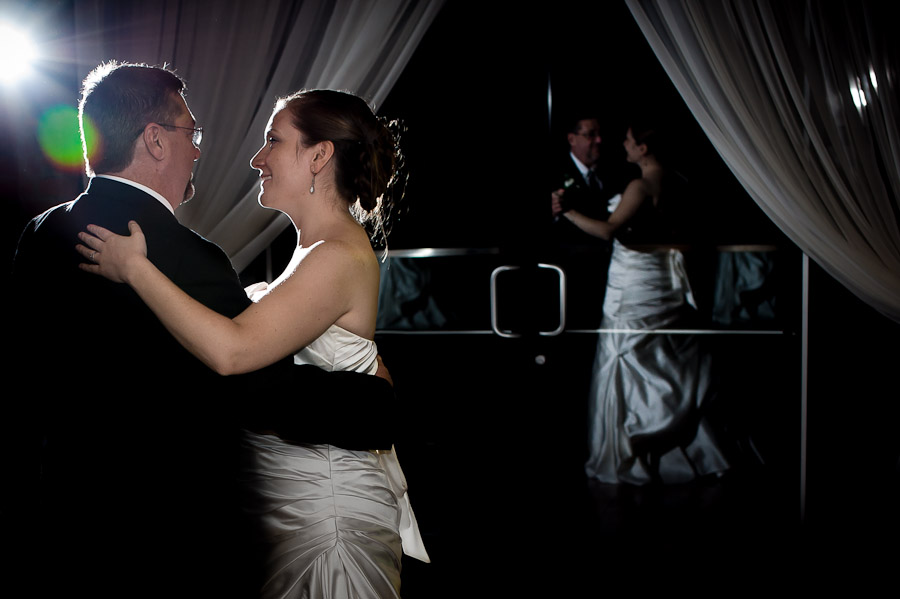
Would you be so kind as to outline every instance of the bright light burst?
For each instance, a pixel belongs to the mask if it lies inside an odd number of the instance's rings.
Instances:
[[[7,24],[0,23],[0,83],[6,84],[15,82],[30,72],[32,62],[37,56],[36,49],[26,34]]]

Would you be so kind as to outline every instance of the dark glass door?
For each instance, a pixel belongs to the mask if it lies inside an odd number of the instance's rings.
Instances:
[[[445,14],[426,38],[403,77],[379,113],[404,119],[407,129],[404,139],[410,178],[407,190],[408,210],[399,215],[383,272],[377,343],[392,374],[403,411],[402,438],[396,446],[432,564],[404,563],[413,597],[417,571],[448,596],[485,595],[509,596],[510,587],[529,584],[529,578],[514,575],[553,543],[568,540],[575,529],[565,524],[571,513],[583,457],[586,393],[594,340],[572,340],[566,332],[565,274],[545,256],[546,228],[551,217],[547,181],[550,156],[547,52],[540,41],[539,16],[510,15],[488,7],[465,18]],[[544,555],[542,569],[554,558]],[[451,2],[444,11],[460,9]]]
[[[563,264],[551,243],[550,189],[561,147],[568,152],[558,119],[584,95],[610,122],[604,143],[615,160],[631,98],[652,98],[654,106],[681,106],[668,117],[697,129],[666,78],[654,89],[655,61],[626,77],[637,49],[647,51],[643,37],[603,38],[603,33],[635,26],[623,9],[596,8],[592,13],[615,12],[614,23],[587,18],[568,7],[538,15],[510,14],[488,2],[475,11],[461,3],[448,3],[379,113],[403,119],[408,129],[403,138],[410,173],[406,208],[398,213],[387,260],[383,264],[377,343],[394,379],[403,419],[397,451],[410,485],[410,496],[433,563],[404,562],[407,596],[514,596],[564,596],[596,569],[583,548],[600,546],[583,470],[587,449],[589,387],[596,344],[600,330],[607,255],[598,247],[577,265]],[[744,374],[765,371],[768,381],[780,380],[789,364],[791,323],[784,320],[793,300],[779,295],[779,315],[769,314],[772,285],[757,285],[742,301],[755,298],[750,319],[740,301],[714,305],[716,293],[736,292],[736,266],[754,264],[764,275],[773,263],[788,287],[796,269],[792,254],[783,257],[751,202],[751,219],[738,206],[750,201],[733,182],[722,185],[708,144],[696,131],[681,139],[699,164],[700,180],[716,190],[715,208],[703,213],[718,234],[728,230],[722,211],[753,233],[702,239],[695,293],[704,299],[702,327],[682,334],[703,334],[726,363],[722,371],[736,400],[729,407],[748,428],[773,422],[763,418],[785,396],[769,392],[762,377]],[[591,85],[578,86],[572,72],[585,73]],[[784,431],[768,429],[776,443],[782,443]],[[594,44],[596,53],[581,52]]]

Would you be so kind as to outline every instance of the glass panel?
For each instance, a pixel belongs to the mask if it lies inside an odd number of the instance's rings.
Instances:
[[[491,277],[495,269],[509,265],[495,248],[443,249],[392,250],[387,261],[382,264],[378,320],[378,331],[462,332],[467,331],[488,332],[492,329]],[[732,245],[716,247],[714,251],[685,251],[691,289],[699,310],[689,328],[696,330],[729,331],[790,330],[791,315],[796,308],[800,261],[798,252],[770,245]],[[555,271],[546,269],[514,269],[497,276],[497,324],[501,330],[521,332],[551,331],[559,325],[561,301],[558,276]],[[601,259],[588,267],[587,259],[581,268],[565,265],[565,329],[571,332],[598,331],[601,325],[605,280],[605,264]]]
[[[498,266],[500,258],[494,250],[421,249],[390,251],[388,259],[381,265],[381,282],[377,326],[378,330],[415,331],[435,331],[490,330],[490,307],[489,284],[491,272]]]

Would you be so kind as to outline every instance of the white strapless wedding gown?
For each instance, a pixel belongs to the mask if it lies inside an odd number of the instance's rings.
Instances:
[[[405,480],[394,451],[350,451],[330,445],[305,445],[286,442],[276,436],[245,431],[242,479],[246,493],[245,508],[254,524],[258,543],[265,556],[262,598],[271,599],[385,598],[399,597],[401,552],[423,561],[429,562],[408,497]],[[333,324],[322,336],[295,355],[295,364],[312,364],[327,370],[347,370],[371,374],[377,370],[377,349],[374,343]]]
[[[656,480],[666,483],[685,482],[704,475],[722,473],[730,467],[703,411],[716,393],[711,383],[711,356],[703,350],[696,335],[663,334],[662,330],[677,327],[687,308],[693,301],[681,254],[676,250],[641,252],[628,249],[615,239],[603,309],[602,328],[616,331],[600,335],[593,370],[590,401],[590,456],[585,466],[588,477],[606,483],[646,484]]]

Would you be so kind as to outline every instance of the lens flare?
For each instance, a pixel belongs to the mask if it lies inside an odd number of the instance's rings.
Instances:
[[[69,171],[78,171],[83,165],[83,153],[79,131],[77,110],[70,106],[55,106],[44,112],[39,121],[37,135],[39,144],[45,156],[59,169]],[[85,127],[89,130],[87,136],[89,140],[95,140],[99,137],[93,131],[93,126],[89,119],[85,118]],[[96,143],[91,143],[88,149],[89,157],[93,157],[96,152]]]

